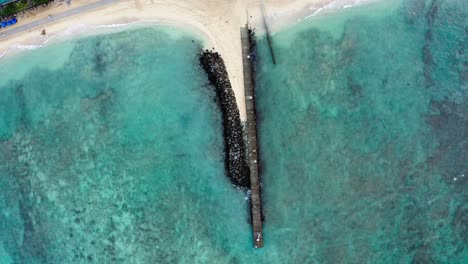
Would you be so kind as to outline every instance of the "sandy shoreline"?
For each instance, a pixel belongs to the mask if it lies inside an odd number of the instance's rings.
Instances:
[[[245,120],[245,109],[240,34],[240,27],[244,26],[248,20],[261,32],[263,25],[259,0],[132,0],[128,1],[124,0],[86,12],[61,20],[51,22],[44,26],[37,27],[31,30],[19,33],[9,37],[0,39],[0,58],[17,53],[22,50],[38,48],[44,45],[84,34],[104,32],[103,28],[122,27],[138,22],[172,25],[193,31],[205,38],[205,48],[213,48],[221,54],[224,60],[239,107],[241,119]],[[276,30],[316,13],[325,8],[342,8],[348,5],[359,4],[360,0],[264,0],[271,30]],[[55,3],[48,7],[35,12],[29,12],[19,19],[19,25],[25,24],[75,8],[92,3],[92,0],[75,1],[69,6],[63,3]],[[42,29],[46,29],[46,36],[41,36]]]

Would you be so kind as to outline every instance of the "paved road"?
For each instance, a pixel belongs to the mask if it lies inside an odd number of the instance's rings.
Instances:
[[[49,18],[44,18],[27,24],[21,25],[11,29],[3,31],[0,31],[0,39],[6,38],[13,35],[39,27],[51,22],[63,19],[85,12],[101,7],[105,6],[110,4],[119,2],[121,0],[100,0],[93,3],[62,12],[54,15]]]

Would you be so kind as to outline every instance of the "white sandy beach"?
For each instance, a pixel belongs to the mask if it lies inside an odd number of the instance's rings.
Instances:
[[[205,38],[206,48],[213,48],[221,54],[225,61],[227,69],[237,99],[242,121],[246,118],[245,111],[243,77],[240,35],[240,27],[244,26],[248,19],[257,29],[262,30],[263,24],[259,0],[123,0],[116,3],[58,21],[53,21],[44,26],[38,27],[0,40],[0,57],[14,54],[24,49],[35,48],[61,39],[73,37],[78,34],[107,25],[123,25],[140,21],[145,22],[171,24],[198,32]],[[362,2],[358,0],[264,0],[269,24],[273,31],[286,25],[308,17],[328,8],[342,8]],[[41,18],[55,15],[70,9],[93,2],[92,0],[75,1],[69,6],[63,3],[55,3],[48,7],[37,11],[27,12],[19,21],[18,25],[26,24]],[[41,36],[42,29],[46,29],[46,36]]]

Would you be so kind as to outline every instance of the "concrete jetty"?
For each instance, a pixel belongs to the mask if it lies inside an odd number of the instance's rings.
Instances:
[[[246,129],[248,140],[248,155],[247,159],[249,164],[250,173],[251,193],[250,199],[251,201],[251,217],[253,232],[254,248],[260,248],[263,246],[262,225],[262,207],[260,190],[261,186],[258,171],[258,156],[256,118],[254,87],[254,82],[252,74],[251,47],[249,36],[249,31],[247,25],[241,29],[241,39],[242,49],[243,69],[244,79],[246,114],[247,120]]]

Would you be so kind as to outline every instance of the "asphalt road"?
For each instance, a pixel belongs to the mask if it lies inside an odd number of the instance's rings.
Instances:
[[[121,0],[100,0],[93,3],[72,9],[53,15],[48,18],[47,17],[27,24],[21,25],[11,29],[3,31],[4,30],[0,30],[0,40],[19,33],[30,30],[34,28],[39,27],[54,21],[60,20],[85,12],[101,7],[115,3],[119,2]]]

